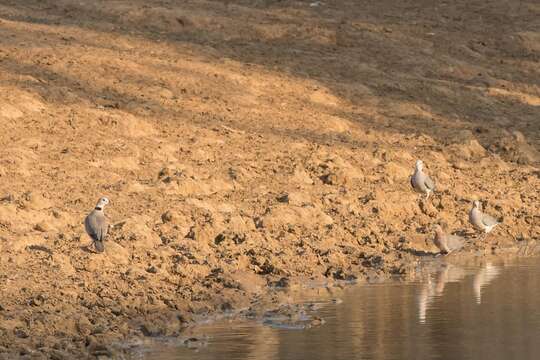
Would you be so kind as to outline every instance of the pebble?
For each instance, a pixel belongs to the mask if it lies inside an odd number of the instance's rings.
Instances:
[[[161,215],[161,218],[163,223],[167,223],[172,221],[174,217],[173,213],[169,210],[167,211]]]

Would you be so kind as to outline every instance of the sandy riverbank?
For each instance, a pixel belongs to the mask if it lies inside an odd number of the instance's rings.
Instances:
[[[451,4],[329,1],[315,7],[304,1],[191,1],[183,2],[103,1],[79,2],[69,0],[0,2],[0,294],[0,357],[68,358],[109,354],[111,343],[146,336],[178,334],[196,316],[280,301],[269,289],[301,279],[329,281],[410,275],[421,252],[432,252],[430,225],[441,219],[472,239],[465,252],[487,252],[539,239],[540,88],[538,6],[529,1],[455,2]],[[113,224],[103,255],[84,250],[90,242],[81,223],[100,195],[112,199],[106,213]],[[466,216],[473,198],[483,199],[488,212],[505,220],[503,225],[483,242],[474,241]],[[408,179],[417,158],[422,158],[438,184],[438,192],[425,204],[411,191]]]

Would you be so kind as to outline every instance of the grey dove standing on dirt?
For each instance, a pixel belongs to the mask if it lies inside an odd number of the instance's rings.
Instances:
[[[106,218],[104,213],[104,209],[105,205],[109,204],[109,199],[105,197],[101,197],[97,203],[93,211],[89,213],[85,220],[85,227],[86,231],[93,241],[94,246],[96,251],[100,253],[104,251],[104,246],[103,241],[107,235],[108,229],[108,222]]]
[[[426,195],[426,200],[428,199],[430,194],[435,190],[435,183],[428,175],[424,173],[423,169],[423,165],[424,165],[422,160],[417,160],[415,165],[415,169],[414,173],[411,177],[411,185],[416,192],[422,193]]]
[[[464,244],[464,239],[458,235],[447,234],[439,224],[434,225],[435,235],[433,240],[434,244],[440,249],[441,254],[448,254],[454,251],[460,250]]]
[[[482,207],[480,201],[476,200],[473,202],[473,206],[469,213],[469,220],[473,227],[478,230],[483,231],[485,235],[492,231],[494,227],[495,227],[501,223],[496,219],[490,215],[482,212]]]

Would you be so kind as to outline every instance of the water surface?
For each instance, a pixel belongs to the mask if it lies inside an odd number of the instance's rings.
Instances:
[[[274,316],[255,321],[221,321],[200,327],[198,331],[205,341],[192,343],[196,347],[161,345],[150,348],[141,357],[145,359],[199,359],[203,360],[218,359],[291,359],[475,359],[540,359],[540,258],[522,258],[510,262],[481,260],[471,265],[454,265],[439,261],[432,266],[434,270],[417,281],[352,286],[340,294],[341,302],[325,300],[310,308],[293,322]],[[324,325],[300,330],[314,316],[319,316],[325,320]]]

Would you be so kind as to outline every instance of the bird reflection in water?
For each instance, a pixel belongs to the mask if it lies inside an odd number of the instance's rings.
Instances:
[[[429,274],[426,281],[422,287],[418,296],[418,318],[420,323],[426,323],[426,314],[428,309],[436,298],[442,296],[445,288],[446,284],[454,282],[460,282],[471,273],[460,267],[455,265],[444,263],[441,269],[433,274]],[[493,266],[490,262],[486,262],[481,268],[474,273],[473,282],[473,287],[476,303],[481,304],[481,291],[500,274],[501,270],[499,266]]]
[[[500,267],[492,265],[490,262],[486,262],[486,264],[474,275],[473,286],[475,296],[477,304],[481,304],[482,290],[491,282],[497,277],[498,277],[501,271]]]
[[[421,290],[418,298],[419,310],[418,318],[421,323],[425,323],[427,310],[435,298],[442,295],[445,287],[447,283],[455,282],[459,282],[467,275],[463,268],[450,264],[444,264],[441,270],[434,274],[434,278],[430,275]]]

